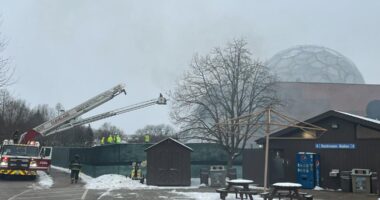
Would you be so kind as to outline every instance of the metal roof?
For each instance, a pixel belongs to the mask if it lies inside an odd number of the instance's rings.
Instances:
[[[328,117],[335,117],[343,119],[352,122],[358,123],[358,124],[367,126],[380,131],[380,121],[378,120],[373,119],[353,114],[345,112],[335,110],[331,110],[306,120],[305,121],[305,122],[313,124]],[[289,127],[270,134],[270,137],[281,137],[298,129],[299,128]],[[265,137],[262,137],[258,139],[257,138],[256,143],[261,144],[265,143]]]
[[[170,137],[167,138],[162,140],[158,142],[157,143],[150,146],[143,151],[147,151],[155,147],[156,146],[157,146],[161,143],[165,142],[165,141],[169,140],[173,141],[179,145],[191,151],[193,151],[193,149],[182,143],[177,140]]]

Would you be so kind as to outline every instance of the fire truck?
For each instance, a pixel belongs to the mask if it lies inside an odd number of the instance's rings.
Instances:
[[[1,147],[0,156],[1,154],[0,163],[0,176],[9,175],[17,175],[28,176],[32,178],[35,178],[37,174],[37,170],[42,170],[48,173],[50,172],[51,157],[52,147],[41,147],[39,143],[33,141],[27,144],[14,144],[12,140],[4,140]]]
[[[77,118],[80,116],[112,99],[119,94],[126,93],[124,84],[120,84],[94,97],[46,122],[22,134],[17,142],[11,139],[3,141],[0,151],[0,176],[8,175],[7,176],[15,175],[30,176],[31,178],[35,178],[37,174],[37,170],[41,170],[49,173],[51,164],[52,147],[45,147],[40,145],[36,138],[55,134],[74,127],[86,124],[110,117],[132,111],[154,105],[166,105],[166,100],[161,93],[158,98],[131,105],[82,119]]]

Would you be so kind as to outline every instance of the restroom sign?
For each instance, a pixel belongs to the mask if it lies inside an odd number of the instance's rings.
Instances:
[[[320,149],[356,149],[356,145],[352,143],[317,143],[316,145],[315,143],[315,148]]]

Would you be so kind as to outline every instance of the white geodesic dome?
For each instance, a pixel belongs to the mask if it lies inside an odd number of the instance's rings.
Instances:
[[[312,45],[303,45],[290,48],[282,51],[273,56],[273,57],[265,63],[278,77],[279,81],[292,82],[313,82],[336,83],[350,83],[363,84],[364,80],[360,72],[352,61],[341,54],[334,50],[324,47]]]

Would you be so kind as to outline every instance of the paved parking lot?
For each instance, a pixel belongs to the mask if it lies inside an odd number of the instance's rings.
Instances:
[[[181,192],[190,194],[191,193],[202,193],[209,196],[215,194],[215,200],[217,200],[218,196],[215,192],[215,188],[208,188],[208,187],[197,189],[156,189],[134,190],[119,189],[117,190],[85,190],[83,183],[74,184],[70,184],[69,175],[63,172],[53,170],[51,174],[55,184],[49,189],[44,189],[39,186],[36,181],[19,179],[13,180],[0,180],[0,199],[3,200],[78,200],[112,200],[127,199],[150,200],[162,200],[166,199],[175,200],[195,200],[187,195],[178,194]],[[379,198],[375,195],[358,194],[339,192],[305,190],[306,192],[314,195],[314,199],[323,200],[376,200]],[[230,194],[228,198],[233,198]]]

